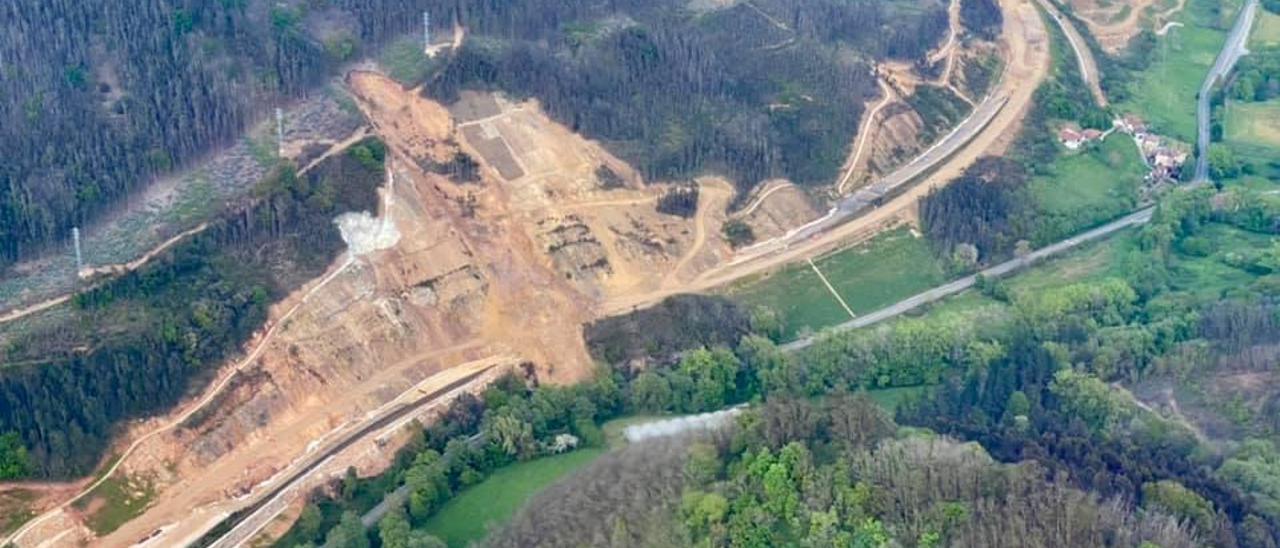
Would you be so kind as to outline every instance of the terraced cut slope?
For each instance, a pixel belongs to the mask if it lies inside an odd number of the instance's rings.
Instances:
[[[267,319],[245,350],[247,357],[227,363],[215,374],[214,391],[192,398],[170,416],[135,424],[119,443],[125,457],[110,470],[121,479],[153,478],[156,495],[137,516],[99,539],[82,525],[85,517],[70,511],[52,512],[22,533],[20,545],[51,539],[92,539],[105,544],[184,543],[210,528],[224,513],[250,503],[315,445],[359,428],[366,418],[438,374],[504,356],[533,363],[541,380],[571,382],[589,375],[593,367],[581,340],[581,324],[608,312],[617,301],[649,302],[660,295],[700,289],[708,271],[720,270],[722,283],[759,271],[761,264],[740,271],[731,267],[735,254],[720,234],[733,193],[731,184],[715,178],[697,178],[698,201],[687,217],[659,212],[656,207],[676,184],[649,179],[600,144],[585,139],[547,116],[538,101],[464,90],[447,107],[379,73],[356,70],[345,82],[375,135],[387,143],[387,174],[377,211],[343,221],[352,251],[330,265],[323,275],[269,309]],[[1020,109],[1031,96],[1024,85],[1038,81],[1048,51],[1030,5],[1011,1],[1002,47],[1017,58],[995,92],[1011,109]],[[1017,112],[1001,111],[969,138],[942,171],[971,161],[1017,122]],[[837,245],[852,235],[870,236],[919,196],[915,194],[887,216],[857,222],[811,243]],[[385,465],[386,453],[343,454],[336,462],[370,470]],[[944,184],[945,175],[938,175],[927,184]],[[776,265],[797,258],[779,254]]]

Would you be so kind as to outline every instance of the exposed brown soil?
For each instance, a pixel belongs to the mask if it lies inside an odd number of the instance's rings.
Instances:
[[[780,252],[738,262],[720,234],[732,192],[726,182],[702,178],[699,209],[691,219],[659,214],[653,205],[666,186],[642,181],[635,171],[600,147],[546,118],[536,102],[510,103],[492,95],[469,95],[449,109],[374,72],[353,72],[347,82],[375,133],[387,141],[393,182],[385,189],[382,216],[394,224],[401,237],[388,248],[337,262],[326,276],[273,307],[267,330],[250,343],[251,358],[227,365],[211,393],[163,417],[134,425],[120,443],[144,439],[121,465],[123,474],[152,473],[159,493],[151,509],[96,544],[122,547],[150,537],[176,540],[212,521],[238,497],[255,491],[324,438],[351,425],[438,372],[448,372],[490,356],[512,355],[535,364],[541,379],[569,383],[589,375],[593,367],[582,340],[581,324],[680,292],[704,290],[870,236],[909,215],[920,196],[955,177],[1011,129],[1048,67],[1047,41],[1038,15],[1026,0],[1002,0],[1007,14],[1002,46],[1010,69],[998,87],[1011,98],[1008,107],[978,136],[919,185],[862,218]],[[802,191],[784,187],[773,190],[747,219],[762,233],[782,232],[818,214]],[[432,172],[431,167],[451,160],[462,151],[482,166],[481,181],[463,184]],[[44,521],[21,542],[30,546],[68,531],[68,513]],[[354,464],[373,471],[386,453],[368,448]],[[606,184],[599,175],[603,165],[624,184]],[[58,544],[83,534],[60,537]]]
[[[785,181],[778,180],[766,182],[754,200],[735,215],[750,226],[758,240],[766,240],[781,236],[791,229],[817,218],[822,214],[804,190]]]
[[[922,197],[953,180],[980,157],[993,153],[1008,142],[1020,127],[1020,121],[1033,98],[1035,90],[1048,73],[1050,59],[1047,29],[1033,4],[1026,0],[1001,0],[1005,18],[1000,47],[1007,69],[993,93],[1008,97],[1008,103],[982,131],[957,152],[938,166],[922,181],[893,199],[858,218],[812,238],[779,250],[757,255],[743,255],[708,270],[678,289],[665,289],[637,295],[615,297],[605,304],[606,312],[619,313],[649,305],[675,293],[705,291],[752,275],[756,275],[843,245],[868,239],[882,229],[908,219]]]
[[[1105,52],[1114,55],[1125,49],[1132,38],[1145,29],[1155,30],[1161,28],[1165,22],[1185,5],[1185,0],[1177,0],[1174,6],[1161,11],[1162,4],[1167,3],[1160,0],[1065,0],[1076,15],[1085,22],[1089,33],[1093,35]]]

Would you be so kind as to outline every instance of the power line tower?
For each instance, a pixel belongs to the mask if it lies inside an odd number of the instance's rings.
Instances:
[[[275,110],[276,126],[278,157],[283,158],[284,156],[284,133],[283,112],[281,108],[278,106]]]
[[[75,253],[76,267],[76,276],[78,277],[80,273],[83,269],[83,265],[81,245],[80,232],[78,227],[73,227],[72,231],[74,252]]]

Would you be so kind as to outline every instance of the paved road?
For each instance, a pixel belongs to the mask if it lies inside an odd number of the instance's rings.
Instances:
[[[312,474],[321,469],[335,456],[344,450],[406,417],[410,416],[437,401],[467,387],[474,382],[502,364],[496,362],[490,366],[457,379],[442,387],[425,394],[408,403],[398,406],[371,420],[362,427],[332,442],[325,447],[305,457],[293,472],[253,503],[230,516],[214,528],[226,532],[214,535],[210,542],[196,544],[219,548],[229,548],[241,546],[273,519],[306,488],[306,482]]]
[[[838,226],[871,209],[892,195],[905,189],[913,182],[953,155],[990,124],[1009,101],[1009,95],[991,95],[978,104],[968,117],[934,145],[905,165],[875,182],[842,199],[825,216],[791,231],[782,237],[749,247],[743,251],[752,257],[805,240]]]
[[[1228,75],[1238,61],[1247,51],[1245,47],[1259,4],[1258,0],[1249,0],[1242,9],[1223,47],[1200,89],[1197,100],[1197,150],[1194,182],[1201,183],[1209,181],[1208,153],[1211,137],[1210,102],[1214,86]]]
[[[1038,0],[1040,5],[1046,10],[1065,35],[1076,56],[1081,77],[1089,88],[1098,106],[1105,108],[1108,106],[1108,101],[1100,86],[1100,76],[1095,59],[1090,49],[1072,22],[1058,10],[1051,0]]]
[[[984,270],[980,274],[988,278],[997,278],[1027,267],[1047,258],[1074,248],[1084,243],[1102,238],[1125,228],[1147,223],[1152,216],[1155,207],[1148,207],[1101,226],[1032,252],[1022,258],[1016,258]],[[836,332],[865,327],[900,315],[921,306],[961,292],[973,286],[977,277],[977,273],[926,291],[884,308],[835,326],[829,331]],[[828,332],[824,332],[782,345],[782,350],[793,351],[809,347]]]

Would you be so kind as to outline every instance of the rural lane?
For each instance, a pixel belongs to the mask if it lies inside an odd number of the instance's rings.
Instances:
[[[1109,103],[1100,85],[1100,73],[1091,50],[1070,19],[1061,13],[1051,0],[1038,0],[1039,4],[1046,10],[1065,35],[1076,56],[1082,79],[1089,88],[1098,106],[1105,109]]]
[[[1072,249],[1082,244],[1102,238],[1129,227],[1144,224],[1151,220],[1155,207],[1147,207],[1106,224],[1034,251],[1024,256],[1007,261],[984,270],[977,274],[967,276],[918,294],[881,309],[842,323],[828,330],[782,345],[784,351],[800,350],[808,347],[827,334],[861,328],[895,317],[919,307],[959,293],[973,286],[979,275],[989,278],[997,278],[1027,267],[1047,258]]]
[[[1209,178],[1208,154],[1211,137],[1211,99],[1213,88],[1219,80],[1225,79],[1238,61],[1247,51],[1245,47],[1259,4],[1259,0],[1248,0],[1236,20],[1213,66],[1202,84],[1197,97],[1197,147],[1195,173],[1193,181],[1197,183],[1207,182]]]

